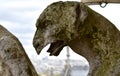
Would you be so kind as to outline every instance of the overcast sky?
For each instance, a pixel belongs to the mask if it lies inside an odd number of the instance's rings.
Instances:
[[[30,57],[35,56],[41,58],[48,56],[48,52],[47,54],[46,49],[43,49],[42,53],[38,56],[35,51],[35,50],[32,45],[32,42],[34,34],[36,29],[35,24],[37,19],[42,11],[50,4],[54,2],[58,1],[60,0],[0,0],[0,24],[7,28],[10,32],[14,34],[21,42],[26,51],[29,56]],[[117,28],[120,29],[120,4],[108,4],[105,8],[101,8],[98,4],[97,6],[95,5],[90,6],[90,7],[103,15],[116,25]],[[83,59],[80,56],[72,52],[70,52],[72,60],[73,59],[78,58]],[[66,51],[62,51],[62,52],[59,57],[56,58],[65,58],[66,56]],[[80,0],[67,0],[70,1],[79,1],[80,3]],[[62,0],[60,1],[64,1],[66,0]]]

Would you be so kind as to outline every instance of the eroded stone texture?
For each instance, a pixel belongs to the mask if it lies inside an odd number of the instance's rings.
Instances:
[[[84,4],[83,3],[75,2],[56,2],[58,3],[54,3],[48,6],[39,17],[36,23],[36,25],[37,29],[33,40],[33,44],[35,48],[38,53],[39,54],[42,49],[48,44],[51,44],[50,49],[49,47],[48,52],[50,52],[50,55],[55,55],[55,56],[59,55],[59,54],[64,46],[68,45],[69,46],[73,49],[73,51],[85,57],[88,61],[90,65],[90,68],[88,76],[120,76],[120,33],[119,31],[111,22],[101,15],[97,13]]]
[[[0,25],[0,76],[38,76],[35,70],[35,69],[32,64],[25,52],[25,51],[22,46],[18,39],[12,34],[3,27]]]
[[[4,59],[3,61],[1,57],[0,58],[0,76],[12,76],[12,74],[10,70],[9,66],[6,65],[6,63],[4,63]]]

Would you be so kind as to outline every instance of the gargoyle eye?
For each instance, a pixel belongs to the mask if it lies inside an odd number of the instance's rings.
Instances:
[[[42,22],[38,22],[40,23],[35,27],[42,29],[44,29],[48,26],[53,24],[52,23],[50,20],[46,20]]]

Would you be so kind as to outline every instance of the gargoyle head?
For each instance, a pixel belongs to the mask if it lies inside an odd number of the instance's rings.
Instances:
[[[77,33],[79,28],[81,28],[77,25],[79,25],[83,22],[87,15],[87,14],[84,8],[86,6],[82,3],[76,2],[60,2],[62,1],[58,2],[52,4],[47,7],[39,17],[37,20],[36,25],[37,29],[33,40],[33,45],[35,48],[38,54],[39,54],[44,47],[49,44],[51,44],[50,49],[49,47],[48,52],[50,52],[50,55],[55,55],[55,56],[59,55],[59,54],[63,48],[65,46],[69,43],[68,42],[77,37],[78,35]]]

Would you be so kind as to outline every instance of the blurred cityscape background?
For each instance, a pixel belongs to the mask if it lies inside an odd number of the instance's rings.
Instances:
[[[37,60],[35,56],[34,56],[31,58],[37,71],[39,75],[40,76],[87,76],[89,70],[89,66],[87,61],[84,61],[80,59],[74,60],[76,59],[70,59],[69,47],[67,47],[66,50],[67,54],[66,52],[66,59],[49,59],[49,57],[47,57],[47,56],[41,59],[38,58]]]

